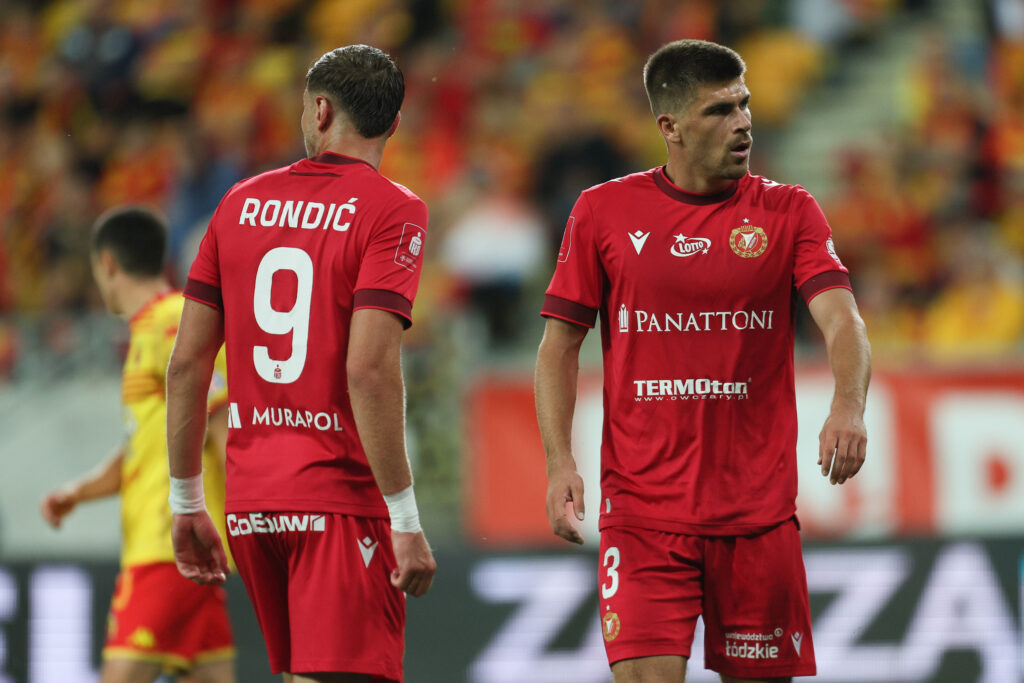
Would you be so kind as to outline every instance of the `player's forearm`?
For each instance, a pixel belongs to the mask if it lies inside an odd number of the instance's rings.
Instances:
[[[82,477],[67,486],[67,490],[76,503],[84,502],[117,494],[121,487],[121,470],[123,459],[123,449],[118,449],[114,454],[102,462],[98,466]]]
[[[539,348],[535,377],[535,399],[539,426],[545,450],[548,474],[562,467],[575,467],[571,446],[571,433],[576,399],[579,363],[578,359],[579,347],[566,345],[551,341],[547,333]]]
[[[187,362],[172,355],[167,374],[167,439],[170,477],[187,478],[202,473],[202,452],[207,426],[206,397],[212,371],[212,363]]]
[[[412,475],[405,448],[405,408],[404,385],[399,362],[396,357],[393,361],[357,368],[349,368],[348,385],[353,414],[361,443],[378,486],[384,495],[390,495],[403,490],[412,485]]]
[[[854,314],[844,315],[826,335],[826,344],[829,360],[835,383],[835,390],[832,405],[833,410],[841,408],[855,411],[861,416],[864,411],[867,391],[871,373],[871,351],[864,324],[859,315]]]

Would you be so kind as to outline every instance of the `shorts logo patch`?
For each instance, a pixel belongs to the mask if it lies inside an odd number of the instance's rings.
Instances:
[[[732,658],[755,660],[777,660],[779,656],[779,646],[775,644],[777,636],[773,633],[730,632],[725,634],[725,656]]]
[[[375,551],[379,543],[367,536],[359,541],[359,548],[364,564],[367,569],[372,559]]]
[[[152,631],[144,627],[138,627],[128,638],[129,642],[141,649],[152,649],[156,644],[156,640]]]
[[[763,228],[748,225],[749,219],[744,218],[744,225],[733,229],[730,235],[729,244],[734,253],[743,258],[755,258],[764,253],[768,244],[767,236]]]
[[[604,640],[607,642],[611,642],[618,636],[621,629],[621,622],[616,612],[608,612],[602,619],[602,629]]]
[[[802,640],[802,633],[796,632],[791,635],[791,639],[798,656],[802,655],[801,654]]]

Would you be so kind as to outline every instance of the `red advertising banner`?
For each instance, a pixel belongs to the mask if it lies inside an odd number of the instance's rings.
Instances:
[[[798,514],[809,538],[878,538],[895,535],[950,534],[1016,534],[1024,532],[1024,369],[961,372],[924,370],[875,372],[865,416],[869,436],[868,459],[860,474],[842,486],[831,486],[817,470],[817,436],[827,414],[833,382],[827,368],[803,368],[797,371],[797,407],[800,423],[797,451],[800,480]],[[561,543],[549,530],[544,510],[546,483],[543,449],[536,423],[531,380],[528,376],[496,377],[483,377],[467,397],[467,473],[465,526],[469,541],[488,546],[551,545]],[[582,526],[585,537],[596,540],[601,426],[601,377],[581,377],[573,434],[574,452],[586,486],[587,518]]]

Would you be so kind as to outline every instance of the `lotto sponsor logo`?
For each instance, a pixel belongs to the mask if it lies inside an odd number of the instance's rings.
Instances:
[[[778,659],[779,653],[779,646],[772,644],[776,636],[768,633],[733,633],[725,633],[725,648],[727,657],[743,659],[760,660]]]
[[[711,244],[710,238],[695,238],[679,234],[673,236],[675,241],[670,250],[671,254],[676,257],[684,258],[700,254],[708,254]]]
[[[267,199],[251,198],[245,198],[238,220],[239,225],[315,230],[331,230],[341,232],[348,231],[357,209],[356,204],[358,197],[349,198],[348,202],[341,204],[289,200]]]
[[[618,316],[618,328],[620,332],[654,333],[773,330],[774,309],[767,309],[758,311],[752,310],[660,313],[641,310],[630,311],[622,303]]]
[[[261,513],[250,513],[246,515],[237,515],[232,513],[226,516],[227,530],[231,536],[242,536],[257,533],[269,534],[291,532],[324,532],[326,519],[324,515],[304,514],[275,514],[266,516]]]
[[[688,400],[693,399],[700,400],[707,399],[740,400],[749,398],[748,383],[736,381],[726,382],[705,378],[689,379],[660,379],[634,380],[636,391],[636,401]]]
[[[328,413],[323,411],[315,412],[309,410],[275,407],[265,407],[261,409],[253,407],[252,425],[257,425],[277,427],[288,427],[304,429],[313,429],[323,432],[331,431],[338,432],[343,431],[339,415],[335,412]]]

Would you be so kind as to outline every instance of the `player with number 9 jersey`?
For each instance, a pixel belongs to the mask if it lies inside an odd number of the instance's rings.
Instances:
[[[427,207],[414,193],[384,177],[365,161],[328,152],[243,181],[229,191],[214,214],[189,275],[184,296],[224,310],[230,396],[226,512],[231,513],[310,510],[383,518],[388,514],[357,434],[347,393],[346,368],[349,323],[354,309],[373,308],[394,312],[408,328],[420,273],[421,253],[427,225]]]

